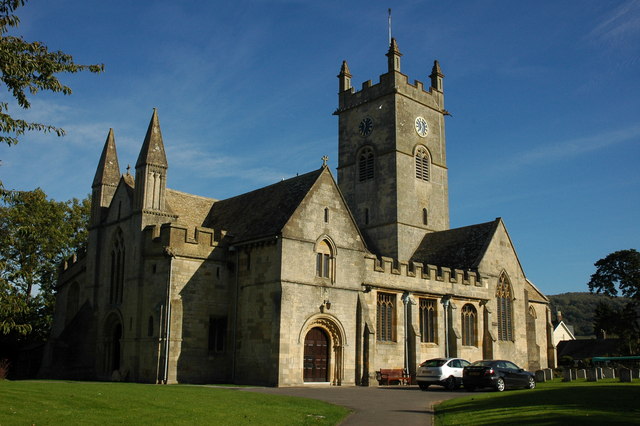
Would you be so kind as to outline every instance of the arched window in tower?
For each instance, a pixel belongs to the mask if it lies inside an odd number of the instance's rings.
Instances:
[[[462,330],[462,344],[466,346],[477,346],[477,312],[475,308],[472,304],[465,304],[461,310]]]
[[[122,303],[124,277],[125,255],[125,249],[124,240],[121,229],[118,229],[114,236],[110,257],[110,291],[109,300],[111,304],[118,304]]]
[[[373,149],[369,147],[365,147],[360,153],[358,162],[359,168],[359,181],[361,182],[375,178],[374,177],[374,156]]]
[[[334,258],[331,246],[329,245],[328,241],[324,240],[317,244],[316,249],[316,276],[333,280]]]
[[[428,210],[425,208],[423,208],[422,213],[422,217],[423,225],[428,225]]]
[[[430,157],[428,151],[423,145],[417,148],[415,156],[415,160],[416,178],[420,180],[426,181],[430,181]]]
[[[514,341],[513,330],[513,324],[512,303],[513,297],[510,283],[506,274],[503,272],[500,277],[497,287],[496,293],[497,307],[498,331],[498,339],[504,341]]]

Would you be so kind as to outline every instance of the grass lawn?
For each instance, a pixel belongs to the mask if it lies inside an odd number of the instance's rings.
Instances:
[[[436,408],[436,422],[437,426],[468,424],[480,425],[499,424],[538,424],[553,425],[557,424],[574,425],[640,424],[640,382],[636,380],[632,383],[622,383],[615,379],[607,379],[597,382],[576,381],[568,383],[556,379],[550,382],[539,383],[536,389],[498,392],[475,392],[464,397],[439,404]]]
[[[349,409],[318,401],[302,398],[268,395],[236,390],[196,386],[82,382],[44,381],[6,381],[0,381],[0,426],[14,425],[133,424],[198,424],[233,425],[240,424],[335,425],[349,413]]]

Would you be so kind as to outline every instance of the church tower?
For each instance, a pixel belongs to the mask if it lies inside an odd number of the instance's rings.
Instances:
[[[103,149],[92,185],[92,206],[90,224],[94,226],[100,223],[103,210],[109,206],[117,188],[120,178],[120,171],[117,154],[113,129],[110,129]]]
[[[134,211],[142,211],[143,213],[158,214],[165,211],[165,205],[166,179],[168,166],[157,112],[155,108],[146,134],[144,142],[135,165],[135,182]]]
[[[400,52],[395,39],[392,39],[387,55],[389,68],[376,85],[371,80],[364,82],[361,90],[357,91],[352,87],[349,67],[344,60],[339,76],[339,105],[334,114],[339,116],[339,139],[338,184],[370,248],[374,253],[403,260],[408,260],[426,233],[449,229],[448,181],[446,162],[444,116],[448,114],[444,108],[443,77],[439,64],[436,60],[430,76],[430,87],[425,88],[420,80],[410,84],[407,76],[401,73]]]

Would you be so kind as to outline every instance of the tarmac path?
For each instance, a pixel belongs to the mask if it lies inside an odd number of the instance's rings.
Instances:
[[[307,387],[260,388],[240,388],[249,391],[280,395],[296,396],[320,400],[350,408],[354,411],[340,424],[344,426],[381,425],[399,424],[404,426],[415,425],[429,426],[433,425],[433,405],[441,401],[465,395],[465,391],[446,391],[440,387],[436,386],[426,391],[422,391],[416,386],[379,386],[367,387],[345,386],[309,386]]]

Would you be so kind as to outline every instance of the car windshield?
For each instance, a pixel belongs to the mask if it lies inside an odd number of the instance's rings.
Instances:
[[[440,367],[447,362],[446,361],[445,359],[431,359],[433,360],[428,360],[422,363],[421,366],[426,367]]]
[[[473,362],[470,366],[489,366],[489,367],[493,365],[494,361],[490,361],[482,360],[481,361],[477,361]]]

